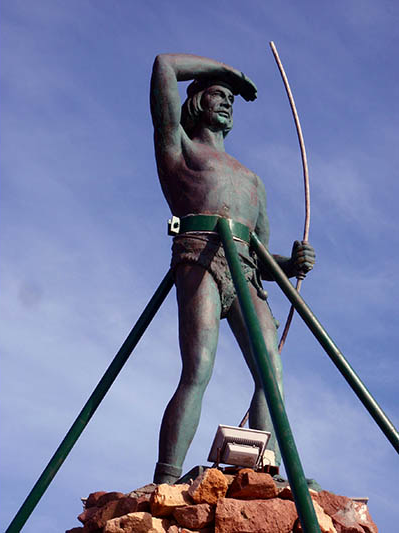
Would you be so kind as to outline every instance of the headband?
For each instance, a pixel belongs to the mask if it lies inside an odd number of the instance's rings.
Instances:
[[[239,94],[238,90],[233,88],[233,86],[226,82],[217,78],[201,78],[199,79],[195,79],[187,88],[187,94],[188,98],[190,98],[200,91],[204,90],[214,85],[219,85],[224,87],[228,89],[235,95]]]

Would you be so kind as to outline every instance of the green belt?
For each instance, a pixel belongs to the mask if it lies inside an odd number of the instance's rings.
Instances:
[[[218,215],[203,215],[189,215],[182,218],[174,217],[168,221],[169,235],[176,235],[194,231],[208,231],[217,232],[217,226],[218,222],[221,217]],[[230,229],[234,237],[238,238],[250,244],[251,233],[250,229],[243,224],[230,219],[225,219],[229,222]]]

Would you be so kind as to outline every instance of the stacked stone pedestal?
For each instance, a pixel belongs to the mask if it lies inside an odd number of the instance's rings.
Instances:
[[[98,492],[90,494],[85,504],[85,508],[78,518],[83,526],[70,529],[67,533],[255,533],[298,533],[302,532],[290,487],[279,487],[269,474],[255,472],[251,469],[242,469],[235,475],[226,475],[216,469],[208,469],[189,484],[171,485],[163,484],[159,485],[151,484],[127,494],[116,492]],[[310,490],[322,533],[378,533],[378,529],[372,520],[365,503],[325,491],[317,492]]]

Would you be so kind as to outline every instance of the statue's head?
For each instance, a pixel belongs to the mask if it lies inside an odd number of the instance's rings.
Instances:
[[[233,127],[232,108],[234,100],[234,95],[239,93],[230,85],[222,80],[215,79],[204,78],[193,81],[187,88],[187,98],[182,107],[181,118],[181,123],[189,137],[191,137],[198,123],[204,120],[214,122],[216,126],[222,128],[224,138]]]

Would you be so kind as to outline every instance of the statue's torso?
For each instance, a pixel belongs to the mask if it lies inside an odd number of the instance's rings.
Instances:
[[[182,148],[182,153],[176,155],[170,154],[165,157],[158,157],[158,171],[163,191],[173,214],[180,217],[190,214],[217,214],[240,222],[254,229],[257,221],[259,210],[258,192],[259,178],[235,159],[227,154],[207,145],[191,141],[184,144]]]

